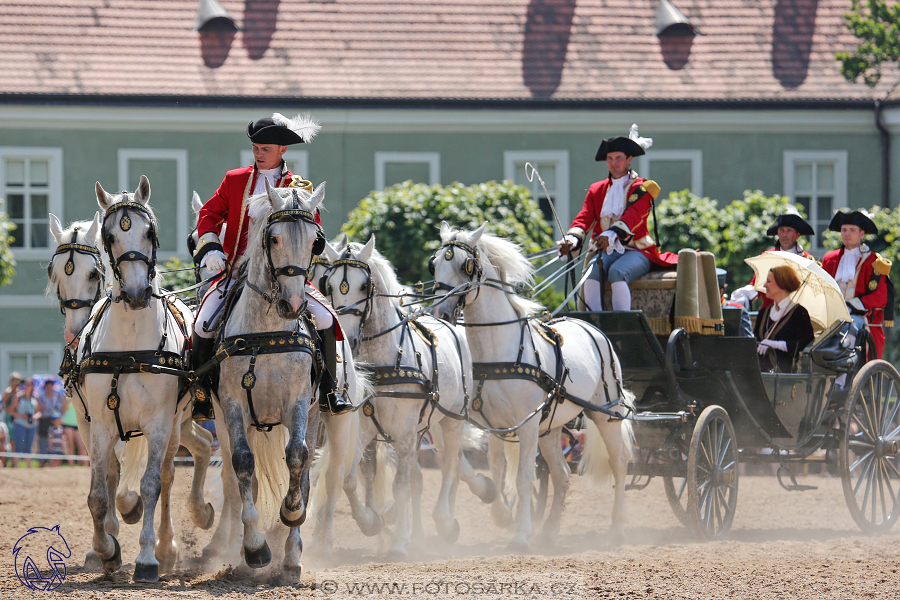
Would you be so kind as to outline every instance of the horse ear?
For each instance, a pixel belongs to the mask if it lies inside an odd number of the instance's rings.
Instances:
[[[488,222],[484,222],[479,228],[472,233],[468,244],[474,247],[478,242],[484,233]]]
[[[99,234],[101,225],[100,218],[100,212],[95,212],[91,226],[90,226],[86,235],[86,239],[90,242],[96,242],[98,249],[100,246]]]
[[[61,244],[63,230],[61,224],[59,220],[53,213],[49,213],[50,222],[49,223],[49,228],[51,233],[56,241],[57,245]]]
[[[361,251],[358,256],[358,260],[362,262],[368,262],[372,255],[375,248],[375,235],[376,234],[372,233],[368,241]]]
[[[348,234],[344,231],[341,236],[334,246],[334,249],[339,252],[344,250],[348,246],[349,242]]]
[[[324,198],[324,193],[326,184],[325,180],[316,187],[311,196],[309,200],[309,211],[314,212],[317,206],[321,203]]]
[[[149,179],[142,173],[138,186],[135,191],[134,196],[134,200],[142,204],[146,204],[149,200],[151,191],[150,188]]]
[[[440,230],[440,234],[442,241],[446,241],[449,236],[450,236],[451,232],[451,227],[446,221],[442,221]]]
[[[95,191],[100,208],[106,211],[113,202],[113,197],[106,192],[105,192],[98,180],[95,184]]]
[[[281,197],[269,183],[268,178],[264,178],[266,192],[269,202],[272,207],[273,211],[282,210],[283,202]]]
[[[339,253],[331,243],[326,241],[324,249],[324,254],[326,258],[329,262],[333,262],[339,258]]]
[[[198,214],[204,203],[202,201],[198,193],[194,189],[192,196],[192,209],[196,215]]]

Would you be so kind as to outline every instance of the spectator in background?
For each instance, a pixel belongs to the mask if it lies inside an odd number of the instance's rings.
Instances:
[[[8,453],[12,451],[10,439],[9,430],[5,422],[0,421],[0,452]],[[5,467],[7,458],[5,456],[0,459],[0,468]]]
[[[0,403],[0,416],[10,430],[12,427],[12,418],[10,415],[10,406],[14,399],[22,383],[22,375],[15,371],[11,373],[9,385],[4,391],[2,397],[2,403]]]
[[[34,392],[33,380],[29,378],[24,381],[24,385],[17,393],[11,405],[10,414],[13,419],[13,433],[16,454],[27,454],[31,452],[37,425],[36,421],[41,416],[37,408],[38,400]],[[19,457],[13,457],[13,467],[18,467]],[[31,460],[26,460],[26,467],[31,467]]]
[[[64,429],[66,444],[66,454],[75,456],[76,444],[79,455],[87,456],[87,452],[86,447],[77,426],[77,420],[76,409],[71,397],[66,395],[63,400],[63,411],[61,423]],[[69,459],[69,466],[77,465],[79,462]]]
[[[63,456],[66,446],[65,432],[62,423],[62,415],[58,412],[54,412],[51,416],[51,426],[48,433],[49,445],[48,443],[50,455]],[[49,461],[50,467],[56,467],[60,466],[60,459],[54,458]]]
[[[52,379],[48,379],[43,382],[42,390],[38,396],[38,410],[41,414],[38,424],[37,432],[38,440],[39,454],[50,454],[49,441],[49,431],[52,426],[52,417],[53,413],[61,413],[62,409],[62,393],[55,390],[55,381]],[[46,466],[48,461],[42,458],[40,462],[41,467]]]

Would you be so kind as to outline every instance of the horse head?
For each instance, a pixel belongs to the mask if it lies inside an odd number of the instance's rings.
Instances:
[[[340,252],[334,251],[330,266],[323,276],[321,290],[329,299],[337,312],[341,317],[341,326],[354,352],[359,350],[364,327],[372,312],[376,285],[370,263],[375,253],[375,237],[373,233],[365,245],[347,243]]]
[[[322,252],[325,240],[320,227],[315,221],[315,211],[324,198],[325,181],[312,192],[297,187],[272,188],[266,179],[266,192],[251,200],[250,209],[252,239],[257,242],[248,247],[248,284],[270,303],[275,305],[278,314],[281,318],[292,320],[299,318],[306,306],[305,285],[311,270],[313,256]]]
[[[154,215],[148,203],[150,192],[149,180],[143,174],[133,195],[125,191],[115,194],[108,194],[98,181],[95,186],[98,203],[104,211],[101,229],[102,242],[114,280],[113,287],[113,296],[116,301],[121,300],[134,310],[149,307],[156,276],[156,254],[158,247],[158,226]]]
[[[64,229],[56,216],[50,212],[50,231],[57,244],[57,249],[50,261],[47,271],[49,281],[46,291],[48,295],[54,291],[59,301],[60,309],[65,318],[65,340],[69,344],[82,329],[89,319],[92,308],[102,293],[104,286],[104,275],[100,251],[100,215],[96,212],[93,221],[76,222]]]
[[[441,226],[441,236],[442,244],[429,261],[429,270],[434,277],[435,282],[434,295],[444,297],[432,305],[432,315],[454,323],[465,304],[477,298],[478,285],[483,275],[483,266],[477,246],[484,233],[487,223],[483,223],[479,228],[472,232],[457,230],[444,221]]]

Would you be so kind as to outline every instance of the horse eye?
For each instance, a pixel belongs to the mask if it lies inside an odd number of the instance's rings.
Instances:
[[[112,244],[113,246],[115,237],[111,234],[107,236],[107,244],[111,246]]]
[[[89,278],[91,280],[95,280],[99,279],[99,273],[95,271],[94,271],[90,273]]]

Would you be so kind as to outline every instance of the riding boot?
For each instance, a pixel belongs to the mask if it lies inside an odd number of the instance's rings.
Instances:
[[[319,406],[321,411],[327,410],[333,415],[339,415],[354,410],[354,405],[345,397],[345,393],[338,390],[334,376],[336,372],[337,356],[335,326],[317,332],[319,336],[319,345],[324,364],[319,385]]]
[[[213,420],[215,418],[213,405],[210,392],[210,378],[208,374],[204,374],[191,389],[193,398],[192,420],[197,421]],[[192,337],[191,368],[194,372],[212,358],[215,339],[199,337],[195,332]]]

